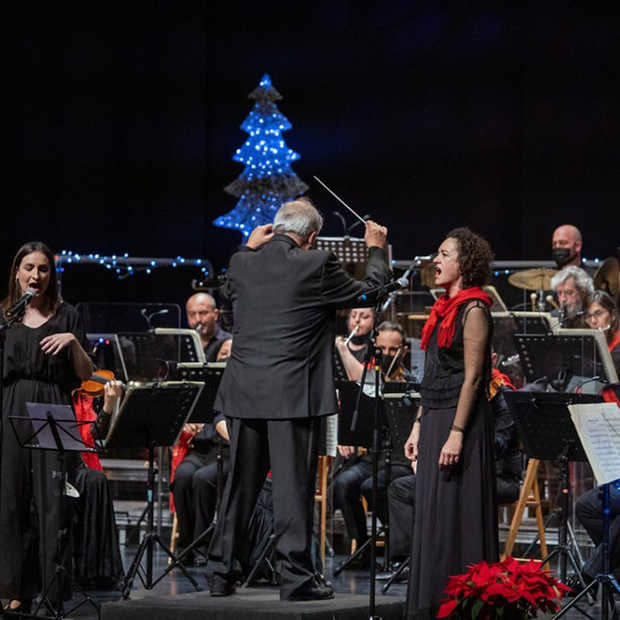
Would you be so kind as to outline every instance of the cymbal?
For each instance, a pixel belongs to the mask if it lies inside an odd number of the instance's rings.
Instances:
[[[608,257],[600,265],[594,275],[593,281],[595,289],[600,289],[605,291],[615,298],[620,291],[620,261],[614,257]]]
[[[435,276],[436,272],[434,263],[430,262],[422,268],[420,273],[422,285],[432,288],[435,286]]]
[[[551,290],[551,279],[558,271],[546,268],[535,268],[526,270],[519,271],[509,275],[508,280],[510,284],[518,288],[530,290]]]

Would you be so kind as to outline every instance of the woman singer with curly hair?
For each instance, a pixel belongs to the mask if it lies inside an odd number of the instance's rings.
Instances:
[[[498,558],[497,520],[495,496],[494,426],[486,392],[490,383],[492,322],[490,313],[491,299],[481,288],[489,278],[492,253],[488,242],[467,228],[458,228],[448,232],[433,261],[435,268],[435,284],[446,291],[435,303],[423,330],[421,347],[426,351],[424,377],[420,388],[422,402],[405,447],[405,453],[417,468],[415,514],[407,604],[407,618],[435,618],[449,576],[464,572],[468,564],[484,560],[495,562]]]

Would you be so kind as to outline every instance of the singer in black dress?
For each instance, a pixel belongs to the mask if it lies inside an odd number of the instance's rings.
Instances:
[[[71,404],[71,390],[92,375],[92,364],[84,349],[85,338],[76,309],[61,300],[58,291],[53,255],[47,246],[39,242],[30,242],[21,247],[14,258],[9,279],[8,296],[1,306],[5,312],[29,288],[35,293],[21,320],[4,333],[2,416],[0,430],[0,545],[2,556],[0,563],[0,598],[9,599],[8,608],[27,611],[30,600],[48,584],[54,576],[57,534],[60,524],[58,466],[55,452],[22,448],[8,416],[27,416],[25,402]],[[63,579],[48,592],[49,600],[56,603],[68,595],[68,579]],[[72,453],[65,460],[68,472],[72,471],[78,463],[79,453]],[[30,422],[15,422],[22,436],[30,426]],[[65,543],[60,561],[68,564],[69,545]]]
[[[434,260],[436,270],[435,283],[447,290],[436,302],[422,333],[422,348],[426,350],[424,378],[420,390],[422,397],[421,406],[405,448],[406,455],[417,464],[415,509],[406,618],[429,619],[436,616],[449,576],[463,573],[468,565],[484,560],[491,562],[498,560],[497,520],[495,494],[494,426],[486,392],[490,383],[492,325],[490,313],[491,298],[481,288],[488,276],[492,255],[487,242],[467,229],[459,228],[448,233]]]

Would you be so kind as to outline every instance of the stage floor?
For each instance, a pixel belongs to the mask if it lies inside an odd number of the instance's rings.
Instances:
[[[206,618],[242,618],[246,620],[256,620],[260,618],[293,618],[319,620],[323,618],[339,618],[350,620],[368,618],[370,580],[368,570],[344,570],[337,577],[333,578],[333,571],[344,559],[343,555],[327,559],[325,573],[336,591],[336,598],[330,601],[301,602],[297,603],[280,602],[277,588],[269,585],[261,585],[237,589],[237,593],[231,597],[218,598],[209,596],[204,568],[188,568],[189,572],[197,581],[201,591],[197,592],[180,570],[176,569],[159,582],[152,590],[144,589],[139,579],[135,580],[130,599],[123,602],[118,591],[89,591],[90,597],[102,605],[102,618],[106,620],[139,619],[158,620],[169,619],[190,620],[195,617]],[[406,593],[406,584],[393,584],[385,595],[380,592],[386,580],[376,580],[376,612],[386,620],[401,617]],[[153,575],[156,580],[167,567],[167,559],[162,552],[154,552]],[[90,620],[97,618],[91,606],[84,605],[69,617]],[[136,547],[122,547],[124,567],[129,566],[135,554]],[[584,616],[573,607],[564,617],[568,620],[583,620]],[[582,608],[595,618],[600,617],[600,604],[593,607],[584,604]],[[67,610],[79,601],[79,596],[75,595]]]

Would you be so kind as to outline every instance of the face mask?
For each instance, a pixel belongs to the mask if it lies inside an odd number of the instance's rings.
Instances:
[[[370,333],[369,333],[359,336],[360,335],[355,335],[351,338],[350,342],[355,345],[362,345],[367,344],[370,340]]]
[[[552,259],[555,261],[559,268],[568,263],[575,255],[570,253],[570,249],[566,248],[557,247],[552,249]]]

